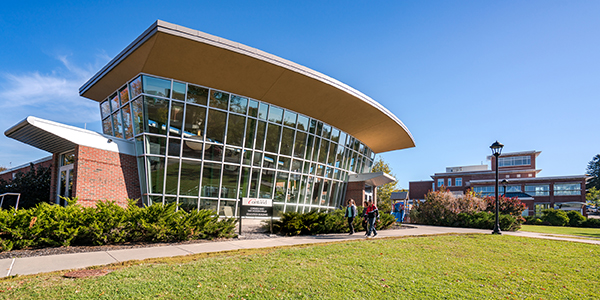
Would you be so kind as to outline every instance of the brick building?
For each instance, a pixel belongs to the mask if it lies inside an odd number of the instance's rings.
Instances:
[[[528,207],[523,215],[541,215],[542,210],[549,208],[568,210],[576,210],[585,215],[585,184],[587,179],[587,175],[543,177],[536,177],[542,171],[536,167],[536,159],[542,151],[519,152],[505,153],[499,156],[498,166],[499,181],[506,180],[506,196],[511,197],[517,196]],[[409,182],[410,199],[424,199],[428,191],[437,190],[443,187],[459,196],[469,189],[486,196],[495,194],[495,156],[487,156],[491,163],[491,169],[486,165],[447,167],[446,172],[436,173],[430,177],[434,180]],[[499,195],[504,194],[504,186],[499,184]]]

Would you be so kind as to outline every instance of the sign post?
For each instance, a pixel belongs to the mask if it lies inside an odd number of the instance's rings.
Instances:
[[[242,217],[270,218],[271,218],[271,234],[272,232],[272,228],[273,206],[272,199],[246,198],[242,198],[240,209],[240,213],[239,228],[239,234],[241,237],[242,229]]]

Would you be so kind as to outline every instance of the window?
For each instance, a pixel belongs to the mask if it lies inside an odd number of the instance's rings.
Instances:
[[[521,192],[521,186],[519,185],[508,185],[506,188],[506,192],[508,193],[517,192]]]
[[[531,165],[531,157],[529,156],[516,156],[514,157],[500,157],[498,163],[499,163],[499,167],[516,166]]]
[[[448,178],[448,187],[452,186],[452,178]]]
[[[441,178],[437,180],[437,182],[438,188],[444,185],[444,179]]]
[[[548,196],[549,194],[549,185],[547,184],[545,185],[526,185],[525,188],[525,193],[529,194],[531,196]]]
[[[579,183],[562,183],[560,184],[555,184],[554,187],[554,195],[558,196],[569,195],[581,195],[581,184]]]
[[[462,186],[462,178],[456,178],[455,181],[455,186]]]
[[[473,188],[473,191],[482,195],[483,196],[487,196],[491,195],[495,193],[495,187],[493,186],[477,186]]]
[[[541,217],[543,213],[543,210],[549,209],[550,208],[550,204],[548,203],[536,203],[535,206],[534,211],[534,215],[537,217]]]

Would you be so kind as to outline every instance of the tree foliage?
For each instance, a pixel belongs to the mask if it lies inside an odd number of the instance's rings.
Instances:
[[[30,168],[27,173],[17,172],[12,180],[6,181],[0,178],[0,194],[9,192],[21,194],[19,204],[19,208],[29,208],[34,206],[39,203],[48,202],[50,197],[51,168],[38,165],[36,168],[33,164],[30,164]]]
[[[600,206],[600,190],[595,187],[591,187],[586,194],[586,200],[590,203],[591,203],[595,206]]]
[[[586,171],[586,173],[593,177],[587,182],[587,188],[589,189],[593,187],[594,187],[599,190],[600,190],[600,154],[597,154],[588,164]]]
[[[391,212],[392,201],[391,200],[391,193],[397,191],[397,181],[393,181],[393,182],[386,184],[377,187],[377,202],[379,210],[383,213],[387,213]],[[382,172],[386,173],[395,177],[389,164],[385,162],[382,158],[378,158],[373,165],[372,172]]]

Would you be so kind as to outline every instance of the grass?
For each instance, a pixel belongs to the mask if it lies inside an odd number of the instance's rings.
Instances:
[[[600,238],[600,228],[586,228],[572,227],[550,226],[526,225],[522,225],[520,231],[536,232],[538,233],[555,234],[568,235],[580,237]]]
[[[11,299],[243,299],[491,299],[600,299],[598,270],[600,266],[600,247],[588,244],[507,236],[475,235],[450,235],[352,241],[328,244],[239,251],[151,260],[110,266],[115,271],[103,277],[80,279],[67,279],[60,276],[66,272],[27,276],[22,276],[0,280],[0,297]]]

